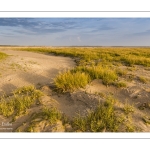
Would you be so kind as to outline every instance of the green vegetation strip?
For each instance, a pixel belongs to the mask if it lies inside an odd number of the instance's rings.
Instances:
[[[114,61],[123,63],[130,66],[135,65],[137,65],[150,66],[150,48],[138,48],[118,47],[97,47],[93,48],[73,47],[56,48],[42,47],[25,47],[19,48],[15,47],[17,48],[12,48],[10,49],[28,51],[37,52],[52,53],[56,55],[68,56],[72,57],[76,57],[80,58],[79,64],[86,64],[87,62],[91,62],[92,60],[96,60],[112,62]]]

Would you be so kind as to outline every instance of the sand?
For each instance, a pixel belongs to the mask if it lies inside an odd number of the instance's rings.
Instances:
[[[59,57],[48,55],[41,54],[30,52],[22,51],[2,50],[0,51],[3,52],[9,55],[10,55],[5,61],[1,62],[0,63],[0,68],[1,72],[0,79],[0,91],[1,95],[4,91],[6,94],[19,87],[30,85],[36,85],[34,86],[41,85],[49,84],[54,81],[53,80],[53,79],[57,74],[63,70],[65,70],[70,69],[70,68],[75,66],[75,65],[74,61],[70,58],[64,57]]]
[[[138,128],[140,132],[150,132],[150,125],[144,123],[143,118],[145,116],[149,118],[150,114],[150,105],[146,106],[150,103],[150,82],[146,83],[141,83],[138,79],[139,76],[144,76],[150,80],[150,68],[145,69],[144,67],[140,66],[136,66],[134,70],[129,70],[126,78],[131,75],[133,76],[133,80],[126,80],[128,86],[124,88],[119,88],[112,86],[106,86],[102,84],[102,81],[97,79],[93,81],[83,89],[80,89],[72,93],[61,94],[53,91],[53,78],[60,72],[75,67],[75,62],[72,58],[58,56],[48,55],[37,53],[23,51],[1,50],[0,51],[10,55],[7,59],[0,62],[0,95],[6,94],[10,94],[12,90],[22,86],[33,85],[41,90],[45,94],[41,100],[43,105],[56,107],[69,118],[73,118],[75,116],[79,113],[84,116],[92,109],[94,109],[101,100],[103,101],[104,99],[100,93],[108,95],[113,95],[119,102],[119,107],[118,112],[122,111],[125,104],[127,102],[135,107],[134,113],[132,117],[132,121]],[[64,128],[68,128],[68,131],[71,131],[70,127],[64,127],[61,122],[57,122],[54,127],[46,126],[47,122],[43,120],[36,128],[36,132],[65,132]],[[19,129],[22,133],[28,125],[31,120],[28,114],[18,118],[15,122],[12,123],[11,128],[9,132],[13,132],[17,131]],[[41,106],[37,106],[28,110],[31,115],[34,112],[38,112],[41,108]],[[0,116],[0,122],[10,123],[11,119]],[[119,80],[124,82],[125,78],[124,77],[120,77]],[[120,66],[121,69],[127,69],[128,67],[124,66]],[[7,130],[2,130],[1,132],[8,132]],[[143,106],[142,110],[138,108]]]

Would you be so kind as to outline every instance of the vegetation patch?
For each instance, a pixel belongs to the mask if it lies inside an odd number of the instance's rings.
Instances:
[[[120,69],[116,69],[116,73],[120,76],[125,76],[127,74],[127,70]]]
[[[119,117],[117,117],[114,107],[114,104],[116,100],[111,97],[108,97],[105,103],[100,103],[95,110],[92,111],[88,113],[89,114],[85,117],[81,117],[80,114],[78,117],[74,118],[73,123],[73,127],[76,129],[74,130],[85,132],[114,132],[118,131],[118,128],[121,123]]]
[[[149,81],[148,80],[146,77],[141,76],[137,78],[139,79],[139,81],[145,84]]]
[[[7,57],[8,55],[4,53],[0,52],[0,60],[1,60]]]
[[[129,104],[127,103],[129,102],[126,102],[123,109],[126,115],[127,113],[127,115],[134,112],[134,106]]]
[[[113,83],[114,81],[118,79],[118,77],[114,69],[112,69],[107,66],[99,65],[100,66],[96,66],[86,67],[80,66],[74,69],[76,70],[73,71],[78,71],[87,73],[90,77],[92,79],[90,80],[98,79],[102,79],[103,84],[105,85],[109,85]]]
[[[27,128],[27,130],[26,128],[27,132],[36,132],[36,128],[39,127],[39,123],[45,121],[45,124],[46,122],[47,126],[51,126],[55,124],[58,120],[62,120],[63,118],[62,112],[61,114],[56,108],[52,107],[50,108],[44,107],[40,112],[36,113],[33,114],[32,117],[30,124]]]
[[[118,88],[128,87],[126,86],[128,85],[124,82],[115,82],[114,85]]]
[[[72,92],[77,89],[82,88],[83,88],[89,83],[90,79],[88,75],[89,74],[87,74],[83,72],[75,72],[67,71],[67,72],[59,74],[54,80],[55,84],[56,85],[58,89],[60,89],[64,92]]]
[[[12,96],[6,97],[5,96],[1,97],[0,98],[0,114],[1,114],[6,117],[13,116],[17,116],[21,114],[26,112],[27,109],[31,107],[31,106],[37,102],[39,103],[39,99],[42,95],[42,93],[38,90],[36,90],[33,86],[29,86],[27,87],[23,87],[18,89],[14,91]]]

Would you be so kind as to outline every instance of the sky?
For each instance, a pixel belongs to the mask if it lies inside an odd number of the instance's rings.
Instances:
[[[0,45],[6,45],[39,46],[150,46],[150,18],[0,18]]]

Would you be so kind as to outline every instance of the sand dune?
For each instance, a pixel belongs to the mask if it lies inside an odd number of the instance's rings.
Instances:
[[[0,81],[0,93],[4,93],[2,92],[8,93],[12,91],[12,90],[16,88],[33,84],[34,86],[40,85],[51,84],[49,83],[53,82],[53,78],[61,71],[75,66],[75,65],[74,61],[70,58],[57,56],[47,55],[30,52],[23,51],[5,50],[1,51],[3,52],[9,55],[11,55],[4,61],[0,62],[0,68],[1,72]]]

